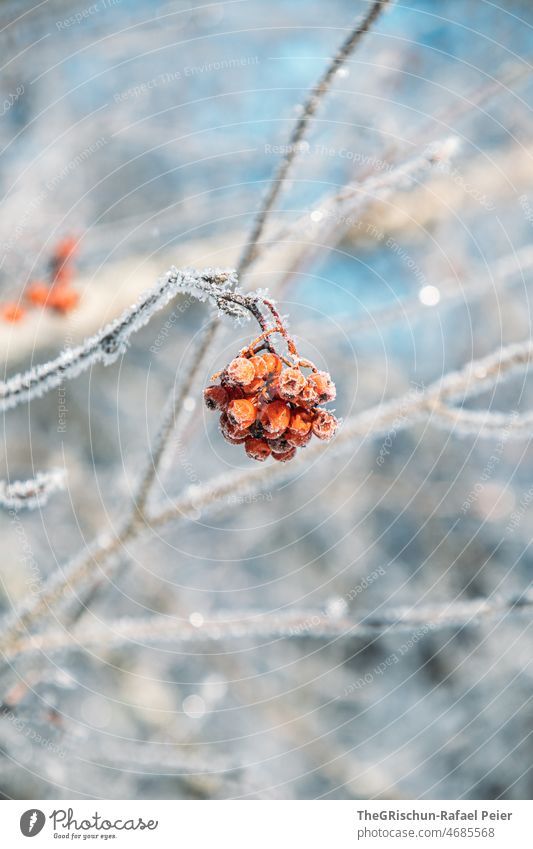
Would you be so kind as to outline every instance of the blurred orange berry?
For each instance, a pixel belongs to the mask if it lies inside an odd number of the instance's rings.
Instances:
[[[26,299],[32,304],[36,306],[44,306],[46,305],[51,291],[49,286],[40,281],[35,281],[28,286],[25,295]]]
[[[66,313],[71,311],[79,304],[79,295],[75,290],[65,286],[61,286],[59,287],[53,287],[50,292],[47,305],[61,313]]]
[[[4,320],[12,323],[16,323],[22,320],[26,314],[26,310],[17,303],[15,302],[8,302],[1,309],[1,313]]]

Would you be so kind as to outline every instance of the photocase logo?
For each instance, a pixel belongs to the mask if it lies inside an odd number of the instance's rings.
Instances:
[[[46,818],[44,813],[37,809],[30,809],[23,813],[20,819],[20,829],[23,835],[27,837],[32,837],[40,833],[45,824]]]

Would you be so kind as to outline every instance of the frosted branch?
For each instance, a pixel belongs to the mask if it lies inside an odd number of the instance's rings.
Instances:
[[[33,367],[0,383],[0,410],[4,411],[41,396],[62,384],[64,380],[76,377],[97,363],[111,364],[126,351],[130,337],[148,323],[154,314],[164,308],[177,294],[188,294],[201,301],[211,300],[219,309],[237,317],[243,317],[246,311],[225,297],[237,282],[233,271],[217,269],[206,269],[199,272],[191,269],[181,271],[173,267],[158,282],[156,286],[140,297],[137,303],[125,310],[123,314],[80,345],[66,350],[50,362]]]
[[[308,214],[297,221],[291,228],[279,231],[272,238],[273,245],[289,241],[294,238],[297,243],[295,251],[290,261],[290,267],[283,277],[287,279],[305,261],[306,265],[310,265],[320,251],[340,241],[344,234],[359,223],[363,212],[374,203],[385,200],[400,191],[406,191],[423,181],[434,166],[443,164],[449,161],[458,148],[458,141],[454,138],[449,138],[440,142],[432,143],[423,152],[382,174],[370,176],[362,182],[347,185],[339,192],[328,195],[316,203],[311,218]]]
[[[24,509],[31,510],[45,505],[51,495],[55,492],[65,488],[65,472],[59,468],[45,472],[39,472],[34,479],[12,482],[0,481],[0,507],[12,511],[16,511]]]
[[[239,276],[247,269],[256,257],[258,244],[260,240],[270,213],[283,187],[290,169],[301,149],[301,144],[311,120],[330,89],[333,81],[341,68],[386,7],[390,4],[391,0],[376,0],[371,5],[366,15],[352,30],[340,47],[320,78],[311,91],[302,107],[300,115],[291,133],[284,158],[280,162],[268,188],[256,217],[249,239],[238,266]]]
[[[329,639],[374,637],[422,628],[433,630],[477,625],[484,621],[522,614],[533,615],[533,594],[515,598],[493,598],[428,606],[418,609],[412,606],[387,609],[381,613],[369,612],[357,615],[330,615],[318,609],[276,612],[267,612],[259,610],[236,611],[229,615],[217,615],[198,625],[192,625],[189,621],[160,616],[138,618],[124,617],[104,626],[87,625],[77,628],[71,633],[59,629],[30,636],[15,643],[8,654],[9,658],[33,652],[51,653],[76,650],[93,651],[126,645],[142,647],[199,644],[229,640],[257,639],[266,640],[298,638]]]

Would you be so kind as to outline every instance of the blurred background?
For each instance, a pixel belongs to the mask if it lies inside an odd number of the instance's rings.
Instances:
[[[208,3],[102,0],[86,5],[53,0],[38,4],[0,2],[1,83],[0,110],[0,342],[5,376],[51,357],[120,314],[170,266],[235,266],[260,202],[306,94],[367,2],[347,0],[236,0]],[[267,229],[269,244],[245,281],[276,296],[303,353],[329,369],[338,384],[337,413],[344,418],[433,381],[450,370],[530,334],[530,244],[533,225],[532,10],[530,2],[507,2],[504,9],[483,0],[395,2],[338,74],[331,93],[320,109]],[[245,631],[239,638],[179,647],[109,646],[38,656],[4,666],[4,715],[0,722],[0,792],[7,798],[532,798],[532,634],[528,618],[506,618],[415,635],[392,633],[371,638],[263,639]],[[84,620],[101,627],[116,617],[157,614],[182,620],[250,609],[363,612],[522,594],[531,584],[532,507],[531,450],[528,441],[488,440],[420,425],[382,440],[360,440],[341,455],[326,453],[283,484],[222,499],[212,511],[187,516],[126,547],[119,567],[93,600]],[[118,364],[94,369],[36,401],[3,415],[2,479],[24,479],[53,466],[67,469],[68,488],[35,513],[0,514],[0,600],[4,613],[96,536],[119,523],[151,443],[165,399],[189,363],[188,355],[208,317],[207,306],[182,299],[143,328]],[[161,504],[214,475],[252,465],[241,450],[222,441],[215,417],[201,405],[201,386],[248,341],[250,331],[227,322],[188,401],[189,423],[158,484]],[[69,235],[76,239],[76,307],[66,313],[29,305],[27,292],[46,277],[58,242]],[[533,394],[526,374],[469,402],[471,407],[505,412],[532,409]],[[396,166],[454,139],[452,158],[380,194],[379,185]],[[353,182],[359,187],[352,219],[321,230],[323,199]]]

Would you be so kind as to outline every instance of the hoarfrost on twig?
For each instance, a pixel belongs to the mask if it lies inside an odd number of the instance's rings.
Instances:
[[[267,611],[257,610],[235,611],[228,615],[217,615],[197,626],[187,621],[160,616],[131,618],[126,617],[98,626],[88,625],[75,628],[71,633],[65,630],[48,631],[23,638],[12,646],[8,657],[35,652],[53,653],[71,650],[92,650],[125,645],[152,646],[177,645],[225,640],[310,638],[319,639],[358,638],[381,636],[391,632],[410,631],[425,627],[429,630],[463,627],[494,619],[520,614],[533,615],[533,595],[528,594],[513,598],[498,597],[461,602],[444,603],[420,608],[409,606],[387,609],[379,613],[369,612],[352,615],[333,616],[318,609],[287,611]]]
[[[54,469],[44,472],[38,472],[34,479],[30,479],[23,481],[15,481],[11,483],[4,481],[0,481],[0,507],[13,511],[24,509],[31,510],[45,505],[52,493],[65,489],[65,472],[61,469]]]

